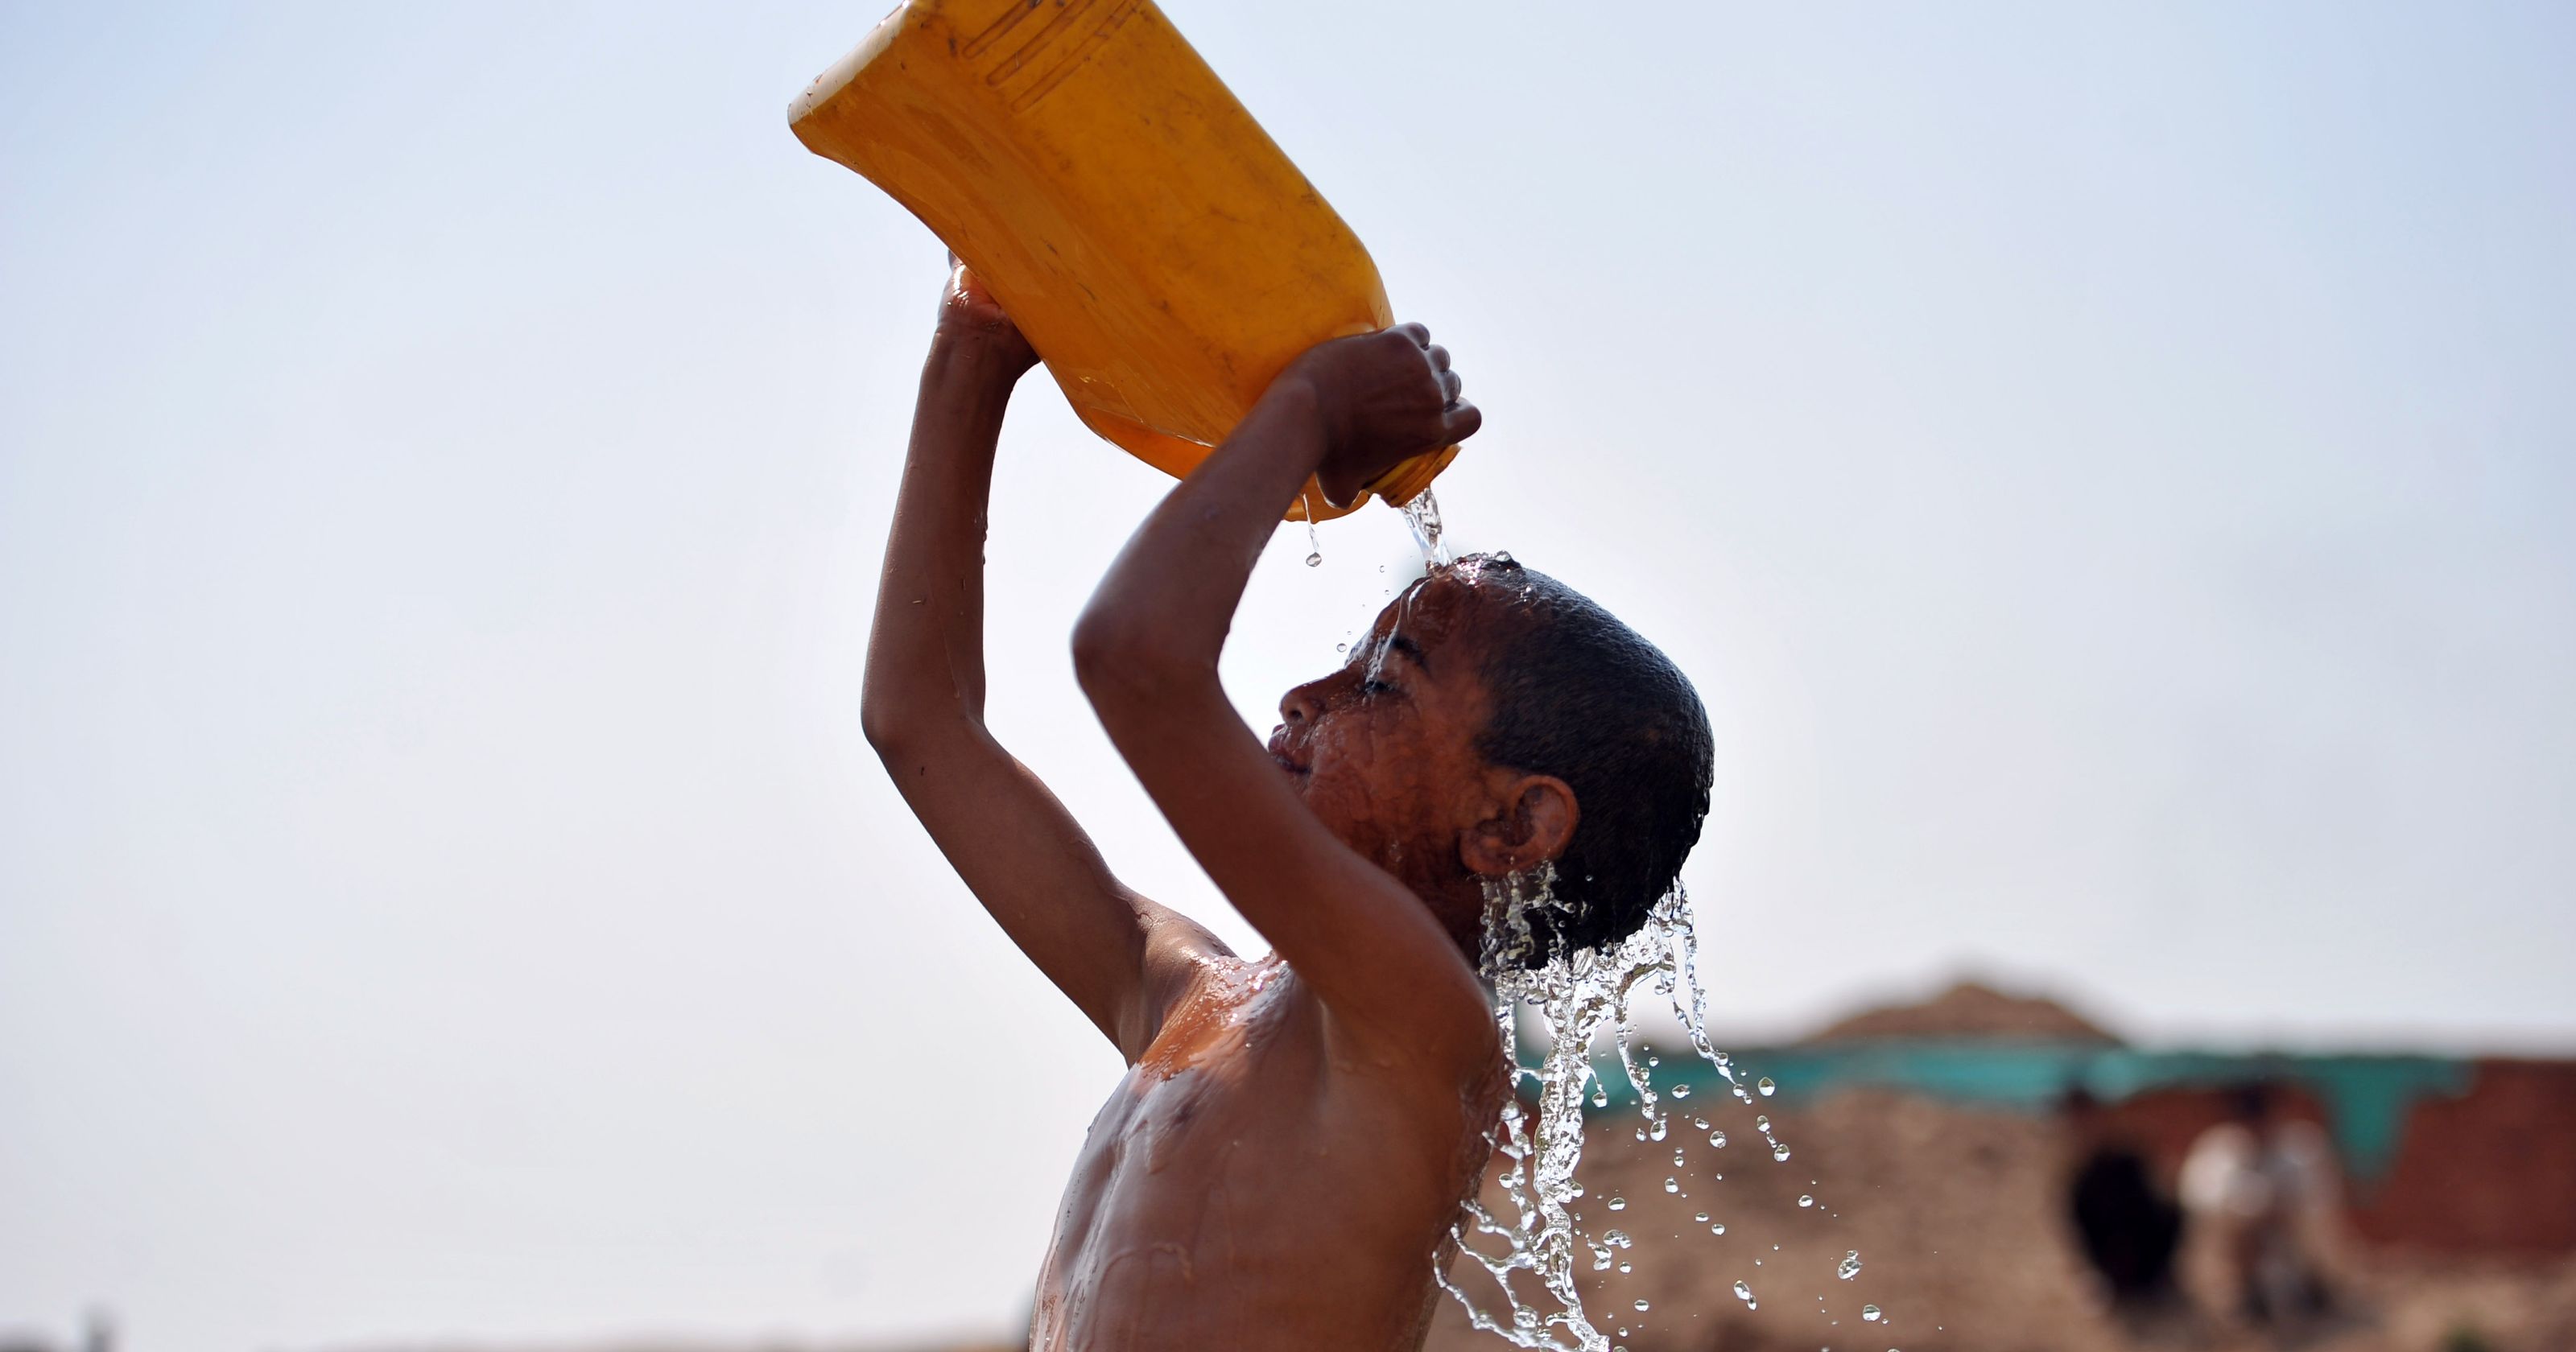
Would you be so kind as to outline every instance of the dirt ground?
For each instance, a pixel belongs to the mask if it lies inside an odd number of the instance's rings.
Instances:
[[[2137,1348],[2299,1348],[2307,1352],[2576,1352],[2576,1261],[2472,1265],[2344,1244],[2332,1257],[2341,1310],[2279,1338],[2203,1312],[2233,1308],[2217,1254],[2187,1241],[2183,1265],[2194,1305],[2144,1328],[2127,1328],[2104,1308],[2064,1219],[2065,1141],[2047,1117],[1963,1108],[1913,1096],[1857,1090],[1827,1097],[1805,1112],[1763,1106],[1791,1159],[1774,1163],[1741,1103],[1699,1106],[1730,1139],[1720,1150],[1677,1118],[1666,1142],[1637,1142],[1633,1117],[1595,1119],[1583,1169],[1588,1228],[1608,1228],[1607,1198],[1629,1202],[1615,1220],[1635,1237],[1630,1274],[1598,1273],[1585,1305],[1632,1352],[1765,1352],[1830,1348],[1912,1352],[2109,1352]],[[1434,1352],[1504,1347],[1445,1302],[1429,1347]],[[1857,1250],[1862,1268],[1850,1281],[1837,1278],[1837,1264]],[[1702,1210],[1727,1229],[1721,1237],[1693,1218]],[[1732,1291],[1739,1280],[1754,1293],[1750,1307]],[[1683,1168],[1673,1166],[1674,1146],[1687,1146]]]

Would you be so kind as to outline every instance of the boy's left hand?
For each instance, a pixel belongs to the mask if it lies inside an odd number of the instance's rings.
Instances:
[[[1351,503],[1365,486],[1408,458],[1464,440],[1481,426],[1481,411],[1461,397],[1462,378],[1451,366],[1447,349],[1432,343],[1427,327],[1409,322],[1379,332],[1324,342],[1298,358],[1281,378],[1299,380],[1312,392],[1328,446],[1316,474],[1327,500],[1338,507]]]

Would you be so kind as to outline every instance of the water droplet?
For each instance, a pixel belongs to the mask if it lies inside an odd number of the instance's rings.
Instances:
[[[1593,1266],[1595,1271],[1606,1270],[1612,1265],[1613,1256],[1610,1250],[1605,1246],[1595,1243],[1590,1246],[1594,1261]]]
[[[1810,1195],[1801,1195],[1798,1200],[1798,1206],[1803,1209],[1814,1207],[1814,1198]]]
[[[1623,1231],[1614,1229],[1604,1235],[1604,1242],[1615,1248],[1625,1249],[1633,1245],[1633,1239]]]
[[[1739,1280],[1734,1285],[1733,1289],[1736,1296],[1747,1304],[1748,1308],[1757,1308],[1752,1290],[1745,1281]]]
[[[1710,1144],[1717,1148],[1724,1148],[1728,1142],[1724,1131],[1715,1131],[1709,1137]]]
[[[1711,1126],[1710,1122],[1704,1117],[1694,1117],[1693,1121],[1695,1128],[1704,1131],[1709,1130]]]
[[[1607,1200],[1605,1204],[1608,1209],[1614,1212],[1624,1210],[1627,1205],[1623,1197],[1613,1196]]]
[[[1645,1063],[1650,1069],[1660,1065],[1660,1059],[1658,1055],[1650,1054],[1645,1059]]]
[[[1846,1256],[1837,1267],[1836,1274],[1839,1279],[1849,1281],[1855,1279],[1863,1266],[1858,1251],[1848,1251]]]
[[[1776,1091],[1776,1083],[1770,1077],[1762,1077],[1757,1081],[1756,1090],[1764,1097],[1771,1097]]]
[[[1638,1311],[1643,1312],[1651,1309],[1649,1301],[1642,1299],[1638,1299],[1634,1301],[1634,1308]]]
[[[1625,1262],[1620,1262],[1617,1267],[1617,1271],[1622,1274],[1628,1274],[1633,1271],[1632,1264]]]
[[[1596,1083],[1591,1098],[1592,1105],[1596,1107],[1605,1107],[1608,1103],[1607,1089]]]
[[[1349,643],[1337,643],[1336,648],[1337,654],[1346,654],[1349,647]]]
[[[1865,1321],[1874,1322],[1879,1321],[1882,1317],[1881,1308],[1873,1304],[1867,1304],[1862,1307],[1861,1315]]]
[[[1722,1236],[1726,1231],[1726,1226],[1722,1223],[1714,1223],[1710,1226],[1712,1235],[1718,1235]]]
[[[1664,1182],[1664,1190],[1668,1193],[1678,1193],[1680,1186],[1676,1177],[1668,1177]]]
[[[1694,1220],[1699,1223],[1705,1223],[1709,1222],[1709,1214],[1703,1211],[1695,1213]]]
[[[1789,1147],[1775,1142],[1772,1148],[1772,1157],[1779,1162],[1784,1162],[1791,1157],[1791,1151]]]
[[[1770,1119],[1765,1115],[1758,1115],[1755,1124],[1758,1131],[1769,1132],[1771,1125]]]
[[[1667,1120],[1659,1116],[1654,1122],[1649,1133],[1651,1140],[1659,1142],[1666,1138],[1667,1130]]]
[[[1314,568],[1320,566],[1322,559],[1319,551],[1309,553],[1305,561],[1307,567]]]
[[[1690,1095],[1690,1086],[1685,1083],[1676,1083],[1670,1090],[1671,1096],[1676,1099],[1687,1099]]]
[[[1684,1166],[1686,1161],[1685,1151],[1678,1149],[1674,1153],[1674,1165],[1678,1168]]]

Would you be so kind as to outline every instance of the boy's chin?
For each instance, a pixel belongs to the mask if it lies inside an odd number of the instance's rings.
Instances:
[[[1272,758],[1292,788],[1301,798],[1305,797],[1312,778],[1311,769],[1299,766],[1285,757],[1274,754]]]

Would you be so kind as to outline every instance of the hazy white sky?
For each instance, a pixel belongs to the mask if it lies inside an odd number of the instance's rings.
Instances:
[[[991,930],[889,791],[857,731],[864,626],[940,250],[875,190],[790,139],[784,103],[876,20],[875,5],[117,7],[0,5],[0,1326],[113,1306],[141,1352],[672,1330],[722,1336],[998,1326],[1025,1296],[1065,1167],[1117,1058]],[[1722,741],[1716,811],[1691,869],[1723,1022],[1754,1037],[1969,966],[2060,986],[2146,1037],[2568,1047],[2576,1031],[2576,81],[2576,11],[2556,5],[1643,6],[1168,2],[1168,10],[1376,251],[1397,304],[1451,343],[1490,424],[1441,486],[1456,536],[1567,577],[1660,641],[1701,684]],[[991,547],[993,719],[1139,885],[1243,937],[1111,755],[1067,676],[1065,630],[1105,560],[1162,486],[1031,383],[1007,435]],[[1367,618],[1408,549],[1390,513],[1274,549],[1239,625],[1227,677],[1253,718]]]

